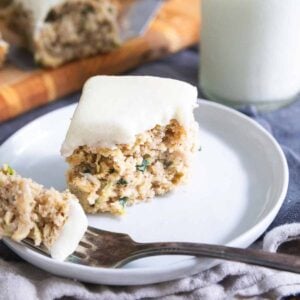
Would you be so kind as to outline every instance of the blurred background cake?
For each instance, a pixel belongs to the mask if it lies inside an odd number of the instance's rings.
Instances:
[[[5,61],[7,56],[9,47],[8,43],[7,43],[2,39],[1,32],[0,33],[0,68],[1,68]]]
[[[94,55],[98,53],[111,51],[118,46],[120,42],[117,22],[118,12],[117,5],[111,0],[14,0],[10,7],[10,11],[7,15],[8,26],[22,36],[26,46],[33,51],[34,55],[36,61],[45,66],[54,67],[75,59]]]

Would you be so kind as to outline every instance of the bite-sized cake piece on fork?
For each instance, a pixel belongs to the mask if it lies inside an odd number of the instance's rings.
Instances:
[[[1,36],[1,32],[0,34],[0,68],[2,67],[6,59],[8,52],[9,47],[8,43],[3,40]]]
[[[111,0],[14,0],[12,12],[9,14],[8,21],[10,28],[23,35],[25,43],[29,49],[33,51],[36,61],[46,66],[55,67],[72,60],[89,56],[104,52],[108,52],[116,48],[120,43],[118,24],[118,8],[115,2]]]
[[[76,197],[67,191],[61,193],[53,189],[47,189],[28,178],[23,178],[19,175],[9,166],[5,165],[0,171],[0,237],[9,237],[16,241],[21,241],[26,238],[32,239],[37,246],[42,244],[48,249],[51,256],[58,260],[63,260],[68,256],[75,251],[79,243],[87,228],[87,219],[83,210]]]
[[[146,76],[97,76],[88,80],[84,87],[80,101],[72,119],[67,135],[62,147],[62,154],[69,164],[67,179],[70,191],[77,196],[86,212],[90,213],[105,212],[110,212],[114,214],[122,214],[126,205],[167,193],[186,180],[191,159],[198,143],[198,125],[194,118],[193,112],[197,102],[197,89],[190,84],[176,80]]]

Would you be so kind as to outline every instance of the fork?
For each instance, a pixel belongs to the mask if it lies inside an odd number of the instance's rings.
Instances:
[[[289,254],[273,253],[260,250],[250,249],[244,249],[217,245],[198,243],[174,242],[144,243],[139,243],[135,241],[127,234],[113,232],[97,229],[92,227],[88,227],[75,252],[65,260],[69,262],[90,266],[110,268],[119,268],[132,261],[149,256],[164,255],[186,255],[206,257],[242,262],[291,272],[300,273],[300,257],[290,255],[291,248],[286,246],[290,242],[294,243],[293,247],[299,251],[300,247],[295,248],[295,242],[299,241],[298,246],[300,246],[300,240],[287,241],[279,247],[279,251]],[[32,240],[26,239],[21,242],[45,255],[50,256],[45,247],[41,246],[35,246]]]

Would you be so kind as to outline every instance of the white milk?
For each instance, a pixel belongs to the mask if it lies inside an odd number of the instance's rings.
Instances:
[[[264,108],[278,107],[292,100],[300,90],[300,0],[202,0],[203,23],[201,41],[201,60],[200,83],[202,90],[209,98],[233,104],[242,104],[253,103]]]

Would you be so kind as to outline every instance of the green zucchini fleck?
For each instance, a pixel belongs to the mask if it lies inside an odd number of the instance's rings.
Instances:
[[[128,183],[124,178],[120,178],[117,182],[118,185],[127,185]]]
[[[9,166],[10,165],[5,164],[3,167],[3,170],[5,174],[10,175],[14,175],[15,172],[14,169]]]
[[[141,165],[137,165],[136,168],[138,171],[145,172],[145,171],[150,164],[150,161],[149,160],[144,158]]]
[[[123,197],[119,199],[119,202],[123,208],[125,208],[128,200],[128,197]]]

